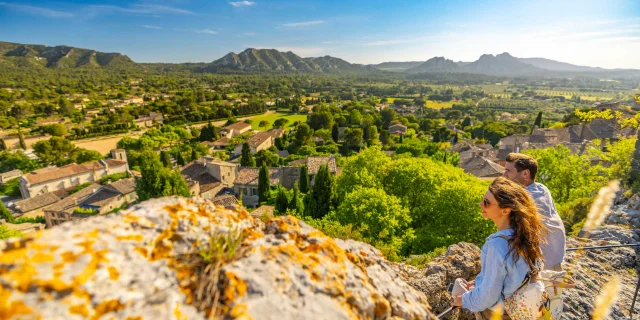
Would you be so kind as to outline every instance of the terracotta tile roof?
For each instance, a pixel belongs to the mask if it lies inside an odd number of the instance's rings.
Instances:
[[[273,137],[274,139],[280,137],[282,137],[285,132],[285,129],[281,128],[274,128],[267,131],[265,132],[267,133]]]
[[[225,129],[227,129],[232,130],[230,129],[241,131],[243,130],[251,127],[251,125],[243,122],[239,122],[235,123],[225,127]]]
[[[91,170],[92,166],[88,164],[83,165],[79,165],[74,163],[57,168],[46,168],[42,169],[23,175],[23,178],[27,180],[31,184],[37,184],[49,181],[57,180],[63,178],[85,173]]]
[[[205,164],[197,161],[192,161],[183,167],[181,171],[181,175],[187,180],[188,184],[198,182],[200,186],[200,192],[205,192],[210,190],[220,185],[221,183],[207,171]]]
[[[235,207],[240,204],[239,203],[237,199],[234,195],[222,195],[224,196],[219,196],[212,199],[215,205],[219,206],[228,207]]]
[[[43,194],[30,198],[14,202],[12,208],[15,212],[20,213],[26,213],[55,203],[60,201],[61,199],[52,192],[48,192]]]
[[[241,168],[238,173],[235,184],[248,185],[258,185],[259,173],[259,168]],[[277,168],[269,168],[270,177],[270,181],[271,185],[275,185],[280,182],[281,175],[281,171]]]
[[[92,194],[83,200],[78,204],[81,207],[85,206],[98,207],[102,207],[122,195],[121,193],[111,189],[104,187]]]
[[[491,161],[486,158],[482,157],[475,157],[460,163],[459,167],[463,169],[465,172],[481,178],[490,177],[496,177],[500,176],[504,173],[505,169],[498,164]]]
[[[308,170],[308,174],[317,174],[321,165],[328,165],[329,171],[331,173],[336,173],[336,165],[335,156],[328,156],[324,157],[309,157],[306,159],[306,163]]]
[[[113,189],[113,191],[116,191],[124,195],[131,193],[136,191],[136,184],[134,179],[132,178],[126,178],[128,179],[123,179],[113,182],[110,184],[105,185],[104,187]]]
[[[0,177],[5,178],[15,177],[20,176],[22,175],[22,171],[18,169],[13,169],[15,170],[7,171],[9,172],[0,173]]]
[[[65,211],[72,212],[73,208],[77,207],[78,203],[101,188],[101,185],[94,183],[72,194],[51,206],[44,211],[51,211],[60,212]]]
[[[266,141],[273,138],[272,135],[267,132],[261,132],[257,134],[256,134],[249,138],[246,142],[250,146],[257,148],[257,147],[261,145]]]
[[[128,163],[125,161],[110,159],[106,159],[108,160],[103,160],[107,165],[110,168],[114,168],[127,165]]]

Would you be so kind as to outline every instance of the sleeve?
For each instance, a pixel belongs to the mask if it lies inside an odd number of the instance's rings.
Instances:
[[[479,312],[491,307],[499,301],[502,293],[503,285],[507,273],[506,270],[505,259],[500,255],[494,246],[488,246],[485,263],[482,267],[481,273],[483,276],[483,280],[480,286],[477,286],[472,290],[462,295],[462,307],[472,312]]]

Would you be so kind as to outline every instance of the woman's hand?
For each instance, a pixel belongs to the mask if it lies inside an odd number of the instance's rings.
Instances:
[[[462,307],[462,295],[461,295],[453,297],[452,306],[461,307]]]
[[[467,290],[471,290],[475,285],[475,280],[473,280],[466,283],[467,286],[466,287]]]

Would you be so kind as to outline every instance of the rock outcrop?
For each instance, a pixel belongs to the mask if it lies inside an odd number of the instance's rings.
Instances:
[[[204,319],[211,315],[227,319],[432,319],[426,296],[403,281],[377,249],[365,244],[353,241],[334,240],[292,217],[276,217],[265,223],[243,211],[222,209],[205,200],[172,197],[148,201],[116,214],[92,218],[32,234],[24,238],[0,242],[0,319]]]

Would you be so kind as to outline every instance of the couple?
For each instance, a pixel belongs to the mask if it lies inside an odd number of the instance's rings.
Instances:
[[[527,274],[534,269],[561,271],[565,253],[565,230],[561,219],[557,212],[550,193],[544,185],[535,182],[538,167],[536,160],[526,154],[512,153],[507,156],[504,176],[493,181],[480,204],[483,217],[493,220],[499,231],[489,236],[482,248],[481,257],[482,270],[474,281],[467,283],[468,292],[453,298],[453,305],[475,312],[477,319],[490,319],[492,314],[491,307],[505,298],[510,297],[521,285]],[[502,319],[510,319],[505,313]]]

